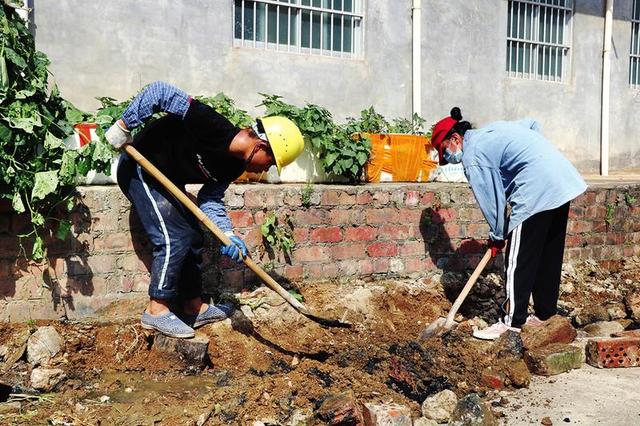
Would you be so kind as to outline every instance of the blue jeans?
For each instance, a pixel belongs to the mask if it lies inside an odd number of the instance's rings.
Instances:
[[[118,184],[123,192],[131,202],[153,246],[153,259],[150,277],[149,296],[154,299],[169,300],[179,298],[185,300],[192,299],[201,295],[203,237],[197,218],[190,212],[158,182],[125,153],[122,153],[119,161],[118,172]]]

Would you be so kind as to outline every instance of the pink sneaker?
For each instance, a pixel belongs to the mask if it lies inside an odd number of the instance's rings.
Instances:
[[[526,320],[525,325],[536,327],[543,325],[544,321],[538,318],[535,314],[532,314],[528,316]]]
[[[487,328],[482,330],[473,330],[473,337],[484,340],[494,340],[504,333],[510,330],[520,333],[521,329],[519,328],[507,326],[502,320],[500,320]]]

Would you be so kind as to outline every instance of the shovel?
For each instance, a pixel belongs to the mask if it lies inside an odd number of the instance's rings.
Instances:
[[[129,144],[125,144],[123,148],[129,156],[135,160],[142,168],[156,179],[174,196],[186,207],[225,245],[232,244],[230,240],[206,215],[191,199],[166,177],[135,148]],[[302,303],[296,299],[280,285],[249,257],[244,257],[243,260],[246,265],[263,280],[265,284],[273,290],[300,313],[313,321],[325,326],[346,328],[351,327],[350,323],[335,319],[324,318],[313,313]]]
[[[489,248],[476,267],[474,271],[453,304],[446,318],[441,317],[430,324],[428,326],[421,334],[420,338],[424,340],[432,337],[439,336],[450,330],[454,324],[454,318],[463,302],[473,286],[491,258],[491,251]]]

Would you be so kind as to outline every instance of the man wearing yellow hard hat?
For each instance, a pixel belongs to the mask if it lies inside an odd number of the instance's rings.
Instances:
[[[240,263],[247,254],[247,249],[242,239],[234,234],[223,201],[224,193],[228,186],[245,171],[262,172],[275,165],[278,171],[295,160],[303,151],[304,141],[298,127],[287,118],[275,116],[259,119],[251,128],[239,129],[210,107],[189,96],[183,91],[164,82],[153,82],[136,96],[118,121],[106,131],[105,138],[118,150],[124,143],[131,143],[177,186],[183,189],[187,183],[203,183],[197,197],[200,207],[214,223],[228,235],[232,244],[221,247],[221,253]],[[141,319],[143,327],[156,330],[172,337],[187,338],[194,336],[194,328],[227,318],[234,309],[230,304],[208,305],[201,300],[201,272],[203,239],[198,220],[187,210],[159,183],[123,152],[120,157],[118,169],[118,184],[133,205],[153,246],[153,257],[149,288],[150,301]],[[156,112],[165,112],[165,116],[148,124],[132,139],[130,131],[142,125]]]

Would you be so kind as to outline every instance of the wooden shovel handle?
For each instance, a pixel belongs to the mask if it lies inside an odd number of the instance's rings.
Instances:
[[[453,324],[454,318],[463,302],[480,275],[490,260],[491,258],[491,249],[488,249],[478,264],[462,290],[456,299],[448,315],[447,315],[444,327],[449,329]]]
[[[207,216],[193,201],[150,162],[135,148],[129,144],[125,144],[123,149],[132,158],[148,173],[156,179],[174,196],[195,215],[198,220],[202,223],[225,245],[230,245],[231,241],[228,236],[213,223]],[[246,265],[263,280],[263,282],[278,294],[294,308],[305,315],[310,313],[306,306],[296,299],[282,287],[258,265],[250,257],[244,257],[243,260]]]

